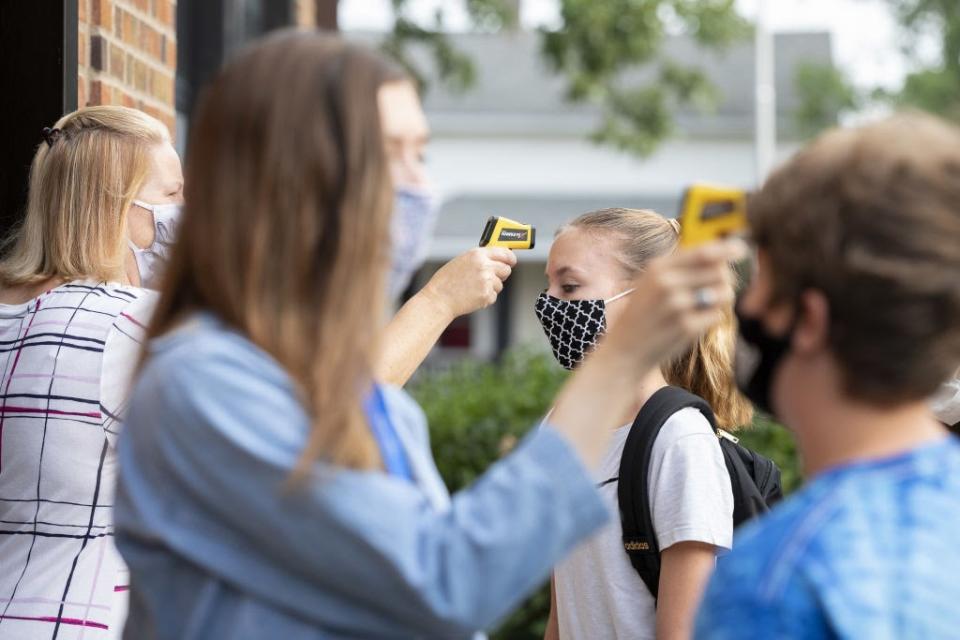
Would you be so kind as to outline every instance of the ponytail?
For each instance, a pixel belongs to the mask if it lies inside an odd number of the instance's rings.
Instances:
[[[736,327],[734,316],[731,310],[725,310],[723,321],[709,330],[683,355],[662,366],[663,375],[669,384],[683,388],[703,398],[713,409],[718,426],[728,431],[733,431],[751,422],[753,413],[752,406],[738,391],[733,376]]]

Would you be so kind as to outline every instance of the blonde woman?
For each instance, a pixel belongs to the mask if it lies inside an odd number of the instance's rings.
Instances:
[[[645,313],[624,312],[628,330],[613,334],[561,394],[549,429],[538,430],[468,489],[450,498],[432,460],[423,413],[401,390],[374,382],[373,368],[390,257],[390,214],[393,191],[378,99],[395,78],[395,68],[372,50],[315,32],[281,32],[236,57],[211,85],[192,124],[183,224],[149,333],[151,339],[119,444],[120,474],[116,515],[118,544],[131,570],[130,638],[176,639],[465,638],[497,621],[545,578],[552,564],[605,521],[607,513],[586,470],[597,461],[607,438],[592,425],[614,418],[631,403],[638,375],[718,319],[717,305],[696,305],[695,290],[728,302],[728,249],[718,246],[656,263],[638,283],[633,300]]]
[[[553,604],[546,638],[605,640],[690,637],[695,607],[715,563],[717,551],[732,547],[733,503],[731,484],[717,437],[707,419],[694,407],[675,412],[662,427],[653,444],[648,481],[652,521],[662,553],[658,599],[644,583],[624,550],[619,516],[555,568]],[[619,327],[636,279],[656,259],[677,250],[679,225],[652,211],[615,208],[584,214],[560,230],[551,248],[547,265],[548,290],[539,297],[536,310],[557,358],[566,368],[577,368],[605,331]],[[712,408],[719,427],[729,431],[749,422],[753,410],[737,391],[733,377],[734,326],[732,308],[726,308],[723,320],[681,356],[665,361],[647,371],[635,388],[635,398],[618,416],[610,445],[594,477],[612,514],[618,514],[618,489],[621,455],[633,421],[646,402],[670,384],[702,397]]]
[[[156,299],[140,287],[143,253],[161,250],[162,221],[153,216],[180,203],[182,188],[180,164],[165,126],[145,113],[121,107],[91,107],[69,114],[45,131],[31,167],[27,214],[0,265],[0,481],[0,637],[24,639],[58,637],[117,638],[126,598],[127,574],[113,544],[114,445],[130,376],[138,356],[142,334]]]

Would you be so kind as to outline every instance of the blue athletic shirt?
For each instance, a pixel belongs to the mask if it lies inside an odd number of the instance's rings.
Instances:
[[[720,559],[696,620],[696,639],[757,638],[868,638],[872,640],[920,638],[960,638],[960,439],[951,437],[895,457],[846,465],[824,473],[761,520],[745,527],[736,537],[733,551]]]

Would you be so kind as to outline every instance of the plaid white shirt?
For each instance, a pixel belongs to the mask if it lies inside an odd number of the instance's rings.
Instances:
[[[32,639],[37,638],[96,639],[119,638],[126,609],[127,572],[113,544],[113,505],[116,468],[115,439],[146,326],[157,296],[142,289],[112,284],[78,281],[59,286],[20,306],[0,304],[0,565],[0,638]]]

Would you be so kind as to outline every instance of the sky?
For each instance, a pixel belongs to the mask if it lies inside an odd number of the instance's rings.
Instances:
[[[770,26],[776,32],[826,30],[832,34],[835,62],[858,87],[867,88],[878,86],[897,89],[913,64],[900,51],[903,38],[884,0],[766,0]],[[345,30],[385,30],[390,28],[392,16],[389,0],[340,0],[340,25]],[[411,0],[411,10],[415,18],[430,23],[438,6],[444,6],[450,30],[464,30],[469,25],[462,0]],[[522,0],[522,23],[526,28],[559,24],[558,0]],[[738,9],[747,17],[754,18],[761,0],[737,0]],[[928,45],[926,54],[933,55],[935,48]]]

